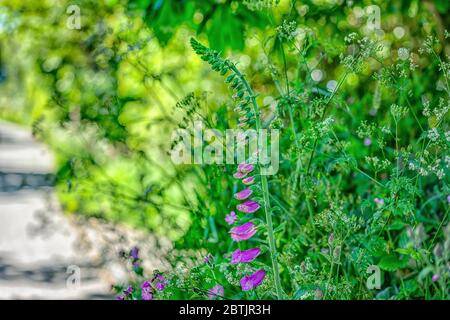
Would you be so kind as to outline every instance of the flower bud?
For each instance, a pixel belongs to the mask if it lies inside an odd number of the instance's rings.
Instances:
[[[433,252],[433,253],[436,259],[438,259],[442,257],[443,252],[443,248],[441,244],[439,243],[434,247]]]
[[[340,257],[341,251],[341,246],[337,246],[334,250],[334,253],[333,254],[335,259],[338,259]]]
[[[317,288],[315,291],[314,296],[316,300],[321,300],[323,297],[323,293],[321,289]]]
[[[331,233],[328,239],[328,243],[331,245],[334,241],[335,238],[334,233]]]
[[[440,275],[438,274],[434,274],[432,277],[432,282],[436,282],[439,281],[440,277]]]
[[[225,82],[228,83],[229,83],[234,79],[235,75],[234,73],[230,75],[226,78]]]

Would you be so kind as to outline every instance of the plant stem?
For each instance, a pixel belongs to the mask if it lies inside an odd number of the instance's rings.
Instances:
[[[277,299],[282,299],[282,291],[283,293],[281,282],[279,268],[277,260],[277,253],[272,218],[272,214],[270,208],[269,190],[268,186],[267,177],[264,175],[260,174],[262,191],[264,200],[264,208],[266,217],[266,221],[268,237],[269,248],[271,259],[272,265],[272,269],[276,292]],[[250,95],[255,115],[255,123],[256,129],[258,132],[261,128],[261,121],[259,109],[255,99],[255,96],[250,86],[245,78],[235,66],[230,67],[241,80],[245,87],[248,94]],[[261,167],[259,163],[258,166],[261,174]]]
[[[261,174],[261,180],[265,206],[264,207],[266,216],[267,229],[269,241],[269,247],[271,255],[273,274],[275,284],[276,292],[278,299],[282,299],[282,291],[281,280],[279,274],[279,268],[277,260],[277,254],[275,241],[273,229],[272,215],[270,210],[269,193],[267,181],[267,177]]]
[[[340,80],[338,84],[324,105],[322,114],[319,121],[323,121],[325,117],[328,105],[334,97],[337,92],[345,80],[348,74],[348,71],[346,71]],[[310,169],[312,164],[312,161],[314,157],[319,138],[317,137],[316,137],[313,144],[313,148],[309,159],[308,162],[306,170],[306,176],[309,176]]]

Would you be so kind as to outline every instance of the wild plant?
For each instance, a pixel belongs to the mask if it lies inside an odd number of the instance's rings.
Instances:
[[[225,129],[235,123],[238,128],[276,128],[281,130],[280,172],[273,176],[261,175],[261,166],[250,156],[236,167],[229,165],[203,165],[196,173],[204,178],[205,192],[197,193],[193,225],[188,234],[197,235],[204,229],[205,241],[195,248],[207,248],[204,259],[196,259],[190,269],[179,259],[167,279],[166,297],[183,296],[219,299],[234,298],[312,299],[425,298],[448,299],[449,266],[448,261],[448,199],[449,139],[447,118],[449,105],[448,73],[449,65],[434,50],[436,40],[427,40],[423,51],[433,62],[424,69],[437,67],[443,74],[437,95],[429,87],[414,93],[413,85],[418,64],[417,57],[404,48],[398,49],[398,60],[392,65],[382,60],[382,46],[377,40],[352,34],[346,37],[349,54],[338,57],[344,73],[327,88],[321,88],[309,76],[312,72],[307,62],[310,52],[319,46],[314,34],[304,29],[301,43],[297,41],[299,30],[293,22],[285,21],[267,41],[260,41],[265,57],[264,72],[273,82],[273,101],[270,107],[263,106],[247,75],[239,70],[239,65],[192,39],[191,44],[195,52],[224,78],[232,93],[230,102],[219,107],[221,117],[208,123]],[[356,75],[364,78],[365,85],[375,91],[369,100],[357,101],[344,91],[348,78]],[[190,115],[183,120],[187,126],[196,116],[191,107],[196,95],[192,94],[178,106]],[[371,270],[379,271],[376,289],[368,284]],[[363,76],[368,62],[377,64],[377,68],[368,78]],[[190,242],[182,248],[196,247]],[[228,122],[222,118],[232,115]]]

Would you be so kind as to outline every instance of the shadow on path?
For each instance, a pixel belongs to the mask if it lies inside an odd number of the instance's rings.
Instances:
[[[12,192],[17,191],[23,189],[38,189],[44,187],[52,187],[54,184],[54,175],[52,174],[33,173],[13,172],[4,172],[0,171],[0,192]]]

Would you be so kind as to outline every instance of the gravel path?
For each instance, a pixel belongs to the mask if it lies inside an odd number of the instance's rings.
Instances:
[[[170,247],[170,243],[123,227],[119,228],[104,222],[76,217],[68,217],[63,214],[55,197],[53,186],[53,160],[50,152],[41,144],[36,142],[27,130],[5,122],[0,122],[0,299],[108,299],[113,297],[110,287],[112,283],[124,281],[127,277],[123,262],[118,256],[118,252],[136,244],[145,243],[151,255],[150,268],[164,268],[164,262],[160,258]]]

